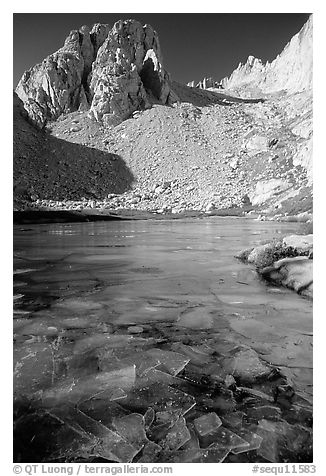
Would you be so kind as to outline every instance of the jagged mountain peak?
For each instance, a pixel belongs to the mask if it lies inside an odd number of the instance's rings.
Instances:
[[[16,90],[33,122],[42,128],[48,120],[55,120],[63,113],[88,109],[94,119],[115,124],[121,122],[137,109],[145,109],[155,102],[166,104],[171,102],[173,95],[170,85],[170,78],[164,67],[157,33],[149,24],[143,25],[137,20],[118,20],[111,29],[107,24],[95,23],[91,29],[87,26],[83,26],[78,30],[72,30],[65,41],[63,47],[23,74]]]
[[[254,95],[274,93],[282,91],[289,93],[293,93],[312,89],[312,51],[313,21],[311,15],[309,19],[298,33],[292,37],[281,53],[270,63],[264,64],[261,60],[250,55],[245,64],[240,63],[230,76],[222,79],[221,84],[225,89],[232,90],[244,95]]]

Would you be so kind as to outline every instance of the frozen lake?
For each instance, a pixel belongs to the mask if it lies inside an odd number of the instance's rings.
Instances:
[[[275,237],[300,232],[302,225],[295,223],[264,222],[239,218],[213,218],[157,221],[118,221],[72,224],[15,225],[14,230],[14,364],[15,461],[223,462],[260,461],[311,461],[310,442],[312,389],[312,303],[285,289],[269,285],[261,281],[255,270],[233,258],[239,251]],[[286,443],[280,445],[279,434]]]

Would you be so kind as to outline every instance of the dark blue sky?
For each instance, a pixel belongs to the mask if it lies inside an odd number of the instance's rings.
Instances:
[[[310,14],[298,13],[231,14],[211,13],[180,14],[154,13],[116,13],[112,14],[98,13],[52,13],[48,14],[18,13],[14,15],[14,86],[16,85],[24,71],[39,62],[62,46],[70,30],[76,29],[85,24],[90,26],[97,22],[113,25],[116,20],[134,18],[142,22],[151,24],[158,33],[163,54],[165,68],[171,73],[173,79],[185,83],[192,80],[198,81],[204,77],[213,76],[217,81],[228,75],[236,68],[239,62],[244,62],[250,54],[265,61],[272,61],[282,50],[291,37],[298,32],[308,18]]]

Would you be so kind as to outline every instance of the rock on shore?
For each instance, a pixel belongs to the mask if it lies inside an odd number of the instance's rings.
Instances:
[[[283,240],[270,242],[241,252],[237,257],[243,261],[255,266],[259,274],[266,280],[289,288],[294,290],[301,295],[313,299],[313,234],[309,235],[292,235],[284,237]]]

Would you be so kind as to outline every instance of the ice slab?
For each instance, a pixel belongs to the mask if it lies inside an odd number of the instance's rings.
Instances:
[[[81,378],[88,377],[97,373],[99,369],[99,362],[97,356],[94,352],[90,352],[79,355],[75,355],[73,354],[63,357],[65,367],[66,371],[66,377],[78,380],[77,379]]]
[[[268,461],[274,463],[281,461],[278,449],[279,445],[279,434],[257,427],[257,435],[261,437],[262,441],[257,453]]]
[[[151,426],[148,432],[149,438],[154,441],[159,443],[164,440],[169,431],[172,427],[178,420],[181,414],[181,409],[170,409],[168,410],[157,411],[155,416],[155,420]]]
[[[156,411],[160,411],[168,409],[174,410],[179,408],[182,416],[185,414],[197,403],[194,397],[172,387],[162,384],[154,384],[150,386],[138,389],[133,389],[128,395],[126,399],[121,400],[121,405],[134,411],[142,413],[146,411],[150,406]]]
[[[13,300],[14,302],[19,300],[23,298],[25,296],[22,294],[15,294],[17,295],[13,295]]]
[[[219,449],[201,449],[193,450],[195,449],[172,452],[169,454],[165,454],[164,462],[177,463],[222,463],[230,452],[231,451],[225,448]]]
[[[310,409],[303,407],[294,404],[289,408],[283,411],[284,418],[290,423],[298,423],[307,427],[312,427],[313,420],[313,416],[312,409]]]
[[[155,424],[170,424],[171,427],[179,418],[181,413],[180,409],[175,409],[177,410],[170,410],[160,411],[156,412],[155,419]]]
[[[199,436],[205,436],[213,433],[222,425],[222,421],[221,420],[216,413],[212,412],[207,414],[206,414],[194,420],[194,426]]]
[[[270,462],[281,462],[290,460],[301,461],[310,461],[312,457],[312,434],[311,430],[300,425],[291,425],[285,421],[278,421],[260,420],[257,428],[255,432],[264,439],[258,451],[258,453]]]
[[[280,420],[282,415],[282,412],[280,408],[275,406],[267,405],[263,405],[265,406],[258,406],[252,407],[247,409],[247,419],[255,420],[257,422],[260,420],[264,419],[273,420]]]
[[[128,333],[131,334],[138,334],[143,332],[144,330],[145,329],[141,326],[129,326],[127,329]]]
[[[176,324],[177,326],[194,329],[210,329],[213,325],[213,316],[208,310],[203,307],[198,307],[194,309],[188,310],[181,314]]]
[[[219,362],[215,362],[207,365],[203,367],[202,372],[203,373],[207,376],[213,381],[217,383],[224,383],[225,379],[228,374],[228,371],[224,368],[223,367],[220,361]]]
[[[190,449],[196,450],[200,448],[199,440],[195,431],[192,424],[190,423],[191,424],[187,424],[190,435],[190,439],[180,448],[183,450],[192,450]]]
[[[140,451],[145,445],[148,441],[145,431],[145,423],[144,418],[141,414],[134,413],[124,416],[120,418],[114,418],[113,422],[113,426],[119,435],[121,435],[124,439],[132,444],[136,448]]]
[[[143,352],[132,352],[131,355],[127,355],[120,360],[127,364],[132,364],[136,365],[136,372],[137,376],[142,377],[148,370],[156,368],[161,365],[159,361],[155,358],[150,357],[147,353],[142,351]]]
[[[51,413],[60,418],[63,422],[67,422],[80,427],[86,433],[97,438],[98,442],[94,448],[94,452],[96,455],[111,461],[120,462],[131,462],[139,450],[132,445],[121,436],[104,425],[94,419],[89,417],[81,411],[70,407],[68,412],[65,407],[63,407],[51,409]]]
[[[171,375],[176,376],[187,364],[189,362],[189,358],[187,358],[183,355],[175,352],[154,348],[156,349],[151,349],[147,351],[147,355],[148,355],[157,360],[157,362],[163,365],[163,366]]]
[[[236,402],[234,398],[233,393],[231,390],[221,387],[217,388],[211,398],[209,398],[204,396],[199,398],[198,401],[205,405],[207,408],[220,414],[224,414],[227,412],[232,412],[236,407]]]
[[[214,434],[215,443],[211,446],[214,447],[217,445],[220,447],[225,447],[229,449],[242,448],[248,448],[249,446],[248,442],[242,438],[237,435],[237,434],[222,426]]]
[[[79,379],[69,378],[46,390],[44,390],[41,397],[44,405],[48,406],[60,404],[60,402],[65,402],[78,403],[102,392],[107,391],[109,400],[121,399],[124,395],[123,390],[130,390],[134,385],[136,377],[135,370],[135,366],[131,366],[126,368],[110,372],[102,372]]]
[[[101,303],[96,302],[89,300],[83,299],[69,298],[64,300],[56,302],[53,307],[56,308],[66,308],[73,312],[87,311],[100,309],[103,307]]]
[[[196,365],[189,362],[182,373],[182,379],[192,384],[192,385],[202,389],[202,395],[203,397],[213,391],[218,383],[222,383],[224,379],[218,379],[215,375],[211,375],[207,370],[207,365]]]
[[[236,389],[245,395],[256,397],[259,399],[268,401],[268,402],[272,403],[274,402],[274,398],[270,395],[266,394],[266,393],[259,390],[247,387],[242,387],[240,386]]]
[[[52,385],[54,373],[53,358],[53,350],[49,342],[35,341],[16,344],[14,346],[13,358],[14,368],[13,379],[15,395],[23,394],[28,395],[38,391],[43,388],[46,388]]]
[[[238,429],[242,428],[243,423],[243,418],[245,414],[244,412],[240,411],[235,411],[222,416],[221,417],[221,418],[223,425],[232,429]]]
[[[35,271],[37,270],[32,268],[28,268],[22,269],[24,268],[17,268],[19,269],[15,269],[13,272],[14,275],[18,275],[28,273]]]
[[[156,462],[157,459],[162,450],[161,446],[151,441],[148,441],[145,445],[140,454],[140,455],[139,459],[137,456],[137,463],[151,463]]]
[[[138,378],[136,384],[137,387],[141,387],[148,386],[155,383],[161,383],[167,385],[175,385],[184,386],[185,384],[184,380],[162,371],[155,368],[154,369],[150,369],[144,373],[142,378]]]
[[[99,324],[92,318],[90,317],[80,316],[78,317],[74,317],[58,320],[56,320],[60,326],[61,327],[67,329],[83,329],[95,327]]]
[[[162,448],[165,450],[177,450],[185,444],[191,437],[190,433],[187,427],[184,417],[179,417],[175,424],[171,428],[166,437],[161,443]]]
[[[179,342],[172,344],[172,349],[178,352],[179,352],[189,359],[190,362],[197,365],[204,365],[210,362],[212,358],[208,354],[201,352],[198,348],[186,345]]]
[[[88,416],[98,421],[108,427],[112,428],[112,423],[114,419],[120,418],[129,414],[129,412],[117,403],[113,401],[109,401],[106,394],[100,394],[88,400],[84,401],[78,405],[78,409],[83,412]]]
[[[254,383],[257,379],[266,378],[270,375],[271,371],[271,367],[266,364],[261,360],[256,352],[252,349],[242,349],[238,350],[234,356],[225,358],[223,362],[223,366],[227,373],[233,375],[237,379],[238,379],[242,382]]]
[[[57,461],[72,461],[81,457],[87,458],[91,453],[98,440],[95,437],[88,434],[77,425],[65,423],[59,418],[46,412],[39,411],[32,414],[28,414],[19,418],[14,425],[14,460],[29,462],[36,461],[42,462]],[[51,433],[51,438],[48,437]]]
[[[74,354],[79,354],[104,346],[107,348],[116,349],[120,349],[127,350],[125,349],[134,345],[137,346],[151,345],[157,341],[151,338],[147,339],[135,336],[130,335],[116,334],[106,334],[103,333],[99,334],[95,334],[91,336],[78,340],[75,344],[73,351]]]
[[[237,435],[239,436],[249,443],[249,447],[240,447],[234,448],[230,451],[234,454],[238,454],[243,453],[249,451],[256,450],[260,448],[262,441],[262,437],[246,429],[243,428],[241,429],[236,430]]]

